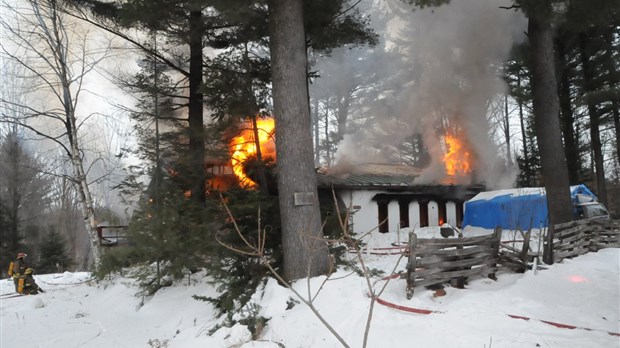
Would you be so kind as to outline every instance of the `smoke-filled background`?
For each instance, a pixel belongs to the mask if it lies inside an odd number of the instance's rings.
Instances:
[[[514,184],[517,169],[507,165],[489,134],[488,113],[493,99],[504,94],[505,84],[501,77],[501,71],[513,45],[524,39],[526,21],[522,14],[499,6],[510,6],[510,1],[478,0],[458,0],[437,8],[413,10],[410,6],[398,0],[366,3],[375,30],[381,35],[381,42],[372,49],[357,48],[335,51],[329,56],[317,58],[316,69],[321,77],[315,80],[311,87],[316,130],[323,153],[317,160],[324,166],[354,166],[365,163],[410,164],[424,168],[416,183],[442,182],[447,176],[442,158],[447,149],[443,134],[452,134],[458,138],[469,153],[473,174],[460,177],[458,183],[483,182],[489,187],[506,187]],[[325,90],[335,91],[337,98],[321,98]],[[331,112],[333,122],[325,124]],[[335,143],[329,149],[329,137]],[[424,147],[426,154],[419,153]],[[343,114],[349,115],[345,122]]]

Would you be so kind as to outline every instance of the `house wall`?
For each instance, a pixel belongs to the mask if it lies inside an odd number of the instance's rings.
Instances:
[[[343,190],[337,192],[342,199],[346,207],[351,209],[352,215],[353,230],[357,233],[365,233],[377,228],[379,223],[378,204],[371,198],[376,195],[377,191],[359,191]]]
[[[379,222],[379,209],[377,201],[372,199],[378,194],[391,192],[384,190],[357,190],[344,189],[336,191],[346,206],[351,209],[353,230],[355,233],[362,234],[371,231],[378,231]],[[399,204],[397,200],[391,200],[388,204],[388,220],[387,224],[390,232],[398,232],[400,223],[403,220],[400,215]],[[419,201],[414,199],[409,204],[408,209],[409,227],[420,228],[421,214]],[[439,226],[439,201],[421,198],[428,202],[427,216],[428,226]],[[457,215],[457,204],[463,205],[463,201],[450,200],[444,201],[446,212],[446,222],[454,226],[458,226]]]

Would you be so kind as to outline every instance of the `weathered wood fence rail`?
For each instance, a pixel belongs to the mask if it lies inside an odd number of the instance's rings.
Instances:
[[[427,239],[418,238],[414,232],[409,233],[406,294],[408,299],[412,298],[415,286],[426,286],[457,281],[457,286],[462,284],[465,278],[471,276],[488,276],[493,278],[498,268],[498,264],[517,271],[526,271],[535,257],[540,256],[538,252],[529,251],[530,239],[530,231],[523,234],[523,242],[521,249],[502,243],[500,252],[501,235],[502,231],[498,226],[492,235],[461,238],[451,238],[443,239],[439,238]],[[592,251],[597,251],[603,248],[620,247],[620,221],[616,220],[581,220],[555,225],[553,248],[554,252],[554,261],[558,262],[565,258],[577,256]]]
[[[592,251],[597,251],[603,248],[614,247],[620,247],[620,222],[616,220],[603,220],[595,219],[593,220],[581,220],[555,225],[553,246],[554,252],[554,262],[558,262],[565,258],[577,256]]]
[[[467,277],[476,275],[493,277],[497,271],[498,255],[501,236],[501,229],[496,229],[494,233],[490,235],[464,238],[432,239],[418,239],[414,232],[409,233],[409,243],[408,247],[409,253],[407,268],[407,298],[412,298],[414,291],[414,287],[432,285],[454,280],[462,281]]]
[[[531,229],[524,233],[521,231],[522,241],[510,240],[502,241],[500,246],[499,261],[502,267],[508,268],[516,272],[526,272],[532,262],[538,257],[542,257],[542,251],[538,250],[530,250],[531,240]]]

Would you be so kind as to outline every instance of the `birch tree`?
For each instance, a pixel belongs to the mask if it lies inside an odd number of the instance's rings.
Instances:
[[[86,230],[89,234],[91,250],[91,264],[99,259],[100,250],[96,231],[97,223],[86,167],[87,161],[82,140],[83,125],[95,113],[86,115],[78,111],[78,107],[86,77],[106,55],[109,50],[89,47],[90,41],[89,32],[68,21],[62,13],[61,3],[54,0],[30,0],[26,2],[2,2],[3,17],[0,21],[5,36],[0,43],[0,51],[4,59],[11,60],[22,66],[32,80],[37,99],[31,99],[25,104],[21,101],[1,98],[5,108],[0,116],[2,122],[18,125],[37,135],[41,139],[45,139],[60,147],[72,169],[71,181],[75,185]],[[13,108],[23,110],[18,114],[13,114],[9,111]]]

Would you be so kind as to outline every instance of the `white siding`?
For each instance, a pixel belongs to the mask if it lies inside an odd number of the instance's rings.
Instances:
[[[450,201],[446,203],[446,209],[447,223],[453,226],[457,226],[456,209],[456,205],[454,202]]]
[[[346,191],[337,192],[343,200],[345,205],[349,208],[359,207],[359,209],[353,209],[352,219],[353,225],[353,231],[356,233],[365,233],[377,228],[379,222],[378,213],[378,207],[377,202],[371,199],[378,193],[376,191],[346,190]]]
[[[411,201],[409,205],[409,215],[410,227],[415,228],[419,228],[420,226],[420,209],[418,201]]]
[[[428,216],[429,226],[438,226],[438,221],[439,217],[438,206],[437,202],[431,200],[428,204]]]
[[[399,231],[399,227],[401,219],[400,216],[399,203],[397,200],[393,200],[389,202],[388,207],[388,224],[389,232],[395,232]]]

